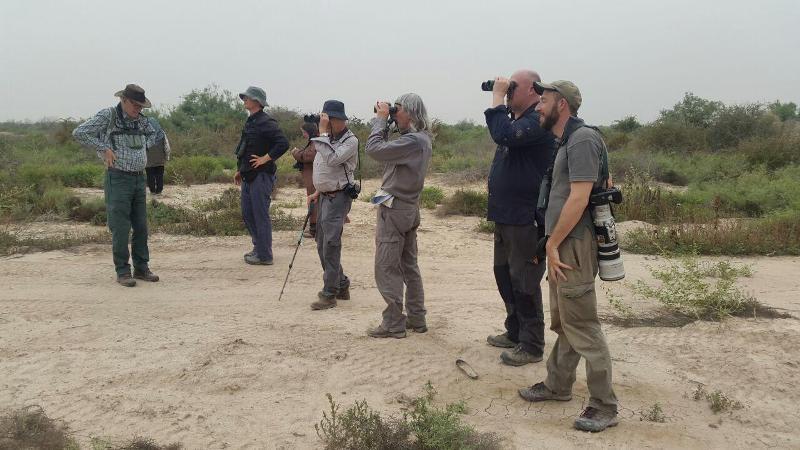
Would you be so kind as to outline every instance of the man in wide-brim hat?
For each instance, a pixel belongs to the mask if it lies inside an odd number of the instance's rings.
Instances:
[[[124,89],[114,93],[121,100],[115,107],[105,108],[75,129],[72,134],[78,142],[87,147],[95,150],[107,168],[104,183],[108,226],[112,234],[112,251],[118,283],[129,288],[136,285],[136,279],[153,282],[160,279],[149,270],[149,258],[145,184],[144,172],[147,160],[146,150],[162,138],[141,111],[152,106],[140,85],[128,84]],[[132,275],[130,260],[132,256],[133,270]],[[129,241],[131,228],[133,232]]]

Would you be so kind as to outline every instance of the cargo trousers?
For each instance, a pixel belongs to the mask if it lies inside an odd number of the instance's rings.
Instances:
[[[383,319],[381,327],[390,332],[405,332],[406,323],[413,327],[421,327],[426,325],[425,318],[424,293],[422,279],[418,263],[417,230],[420,224],[420,215],[419,206],[406,204],[395,199],[393,207],[379,206],[377,212],[375,270],[375,278],[377,286],[387,305],[382,314]]]
[[[321,194],[315,207],[318,211],[316,237],[317,248],[320,261],[323,268],[323,293],[330,296],[335,296],[340,290],[349,287],[350,281],[344,273],[341,262],[341,250],[342,244],[341,240],[346,216],[350,211],[353,200],[342,191],[329,194]]]
[[[591,229],[586,228],[580,239],[569,236],[562,242],[558,249],[561,261],[565,264],[571,266],[573,270],[562,269],[568,280],[557,282],[555,274],[548,275],[551,322],[551,330],[557,333],[558,337],[547,361],[547,375],[545,386],[556,394],[569,395],[576,378],[576,369],[582,356],[585,360],[587,384],[590,396],[588,407],[617,412],[617,399],[612,387],[612,365],[610,353],[597,314],[597,302],[595,288],[595,278],[598,273],[597,244]]]

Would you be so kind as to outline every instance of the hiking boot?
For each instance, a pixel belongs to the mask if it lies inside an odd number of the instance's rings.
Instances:
[[[510,339],[507,332],[499,335],[491,335],[487,337],[487,343],[493,346],[503,348],[514,348],[517,344]]]
[[[417,333],[426,333],[428,330],[427,325],[423,324],[419,326],[414,326],[407,321],[406,324],[406,329],[409,329]]]
[[[522,366],[530,363],[534,363],[542,361],[543,357],[542,355],[536,355],[523,350],[521,345],[517,345],[512,351],[506,351],[502,352],[501,357],[502,362],[511,366]]]
[[[537,402],[553,400],[558,401],[569,401],[572,399],[571,394],[561,395],[555,393],[545,386],[544,382],[540,382],[528,387],[519,389],[518,392],[522,398],[530,402]]]
[[[132,278],[130,274],[126,274],[118,275],[117,280],[118,283],[123,286],[128,287],[133,287],[136,285],[136,281]]]
[[[254,265],[272,265],[274,260],[270,259],[264,260],[260,259],[254,254],[248,254],[244,256],[244,260],[247,264]]]
[[[332,308],[338,304],[334,295],[326,294],[322,292],[319,292],[317,301],[311,304],[311,310],[322,310]]]
[[[350,300],[350,296],[349,285],[347,286],[339,289],[335,297],[338,300]]]
[[[152,272],[149,268],[142,270],[134,269],[133,277],[144,281],[151,282],[155,282],[159,281],[159,277]]]
[[[617,418],[617,414],[615,411],[603,410],[592,407],[587,407],[575,421],[574,426],[577,430],[592,432],[600,432],[606,429],[606,428],[615,426],[619,423]]]
[[[396,332],[391,332],[382,327],[383,326],[379,326],[368,330],[367,334],[371,337],[376,338],[394,338],[398,339],[407,337],[406,331]]]
[[[256,254],[256,252],[254,248],[253,250],[245,254],[244,255],[245,260],[248,256],[250,257],[254,257]]]

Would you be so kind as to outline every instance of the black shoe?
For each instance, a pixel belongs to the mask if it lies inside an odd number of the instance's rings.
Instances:
[[[141,270],[135,269],[133,275],[134,278],[150,282],[158,282],[160,278],[156,275],[148,268],[148,269]]]
[[[334,297],[338,300],[350,300],[350,296],[349,285],[347,287],[341,288],[337,291],[337,293]]]
[[[402,338],[406,338],[407,335],[405,330],[398,332],[391,332],[380,326],[373,328],[369,329],[367,333],[369,337],[378,338],[394,338],[398,339]]]
[[[136,281],[132,278],[130,274],[126,274],[118,275],[117,280],[118,283],[123,286],[128,287],[133,287],[136,285]]]

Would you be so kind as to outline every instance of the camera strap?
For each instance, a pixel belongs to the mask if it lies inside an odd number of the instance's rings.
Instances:
[[[363,184],[362,183],[362,177],[360,171],[360,140],[357,146],[357,165],[355,170],[359,172],[359,185]],[[346,163],[342,163],[342,167],[346,177],[348,184],[352,184],[348,174],[346,167]],[[340,144],[344,142],[351,137],[355,136],[355,134],[352,134],[341,141]]]

